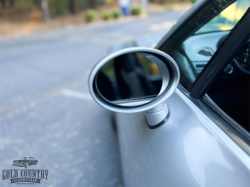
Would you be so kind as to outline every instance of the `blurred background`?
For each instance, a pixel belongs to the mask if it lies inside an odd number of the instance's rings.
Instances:
[[[41,180],[41,186],[123,186],[122,175],[119,155],[118,138],[114,124],[114,116],[108,111],[97,105],[89,95],[87,83],[88,75],[94,64],[101,58],[113,50],[130,43],[145,47],[153,47],[168,31],[177,21],[193,4],[196,0],[61,0],[0,0],[0,161],[0,169],[14,169],[13,160],[18,160],[24,157],[34,157],[38,162],[37,166],[32,166],[28,169],[49,169],[48,181]],[[0,179],[0,186],[9,186],[9,181]]]
[[[51,30],[56,29],[63,29],[77,26],[92,22],[95,23],[109,20],[109,22],[114,22],[115,20],[123,21],[134,18],[133,16],[146,17],[151,15],[150,13],[163,12],[184,11],[190,8],[196,0],[0,0],[0,22],[1,24],[0,37],[9,37],[18,36],[31,33]]]

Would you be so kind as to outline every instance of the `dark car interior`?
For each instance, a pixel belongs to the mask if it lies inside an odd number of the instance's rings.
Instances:
[[[208,91],[208,94],[213,101],[225,112],[249,132],[250,132],[250,73],[250,42],[247,42],[238,53],[230,64],[226,68],[217,78],[212,85]]]
[[[220,74],[214,82],[208,91],[209,96],[223,111],[237,122],[249,132],[250,132],[250,85],[250,39],[238,52],[235,57]],[[199,75],[214,53],[224,40],[229,32],[226,31],[217,32],[194,35],[185,40],[181,46],[178,50],[174,51],[172,55],[178,63],[180,69],[182,73],[182,78],[181,80],[185,87],[190,87],[198,75]]]

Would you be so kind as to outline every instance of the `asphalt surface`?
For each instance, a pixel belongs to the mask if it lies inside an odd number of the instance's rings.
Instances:
[[[90,70],[97,61],[108,53],[111,47],[124,42],[135,40],[141,46],[149,47],[156,43],[170,28],[184,12],[174,12],[156,13],[152,14],[146,19],[134,19],[129,21],[101,23],[31,35],[13,39],[0,39],[0,170],[13,169],[25,169],[13,166],[13,160],[19,160],[23,157],[33,157],[38,161],[38,165],[28,167],[28,169],[49,169],[48,180],[41,180],[40,186],[66,186],[123,186],[122,175],[120,163],[117,135],[111,124],[111,112],[102,108],[94,102],[88,92],[87,80]],[[10,186],[10,180],[0,178],[0,187]]]

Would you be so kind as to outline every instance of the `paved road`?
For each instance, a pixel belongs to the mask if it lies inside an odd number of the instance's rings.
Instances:
[[[103,24],[97,24],[32,35],[14,39],[0,40],[0,170],[18,168],[12,166],[13,160],[31,156],[38,160],[38,164],[27,169],[49,169],[48,181],[42,180],[40,186],[123,186],[122,181],[118,147],[117,136],[111,125],[111,113],[97,105],[88,94],[87,79],[90,69],[100,58],[107,54],[111,47],[120,43],[136,39],[140,46],[148,46],[158,41],[169,29],[184,12],[165,12],[151,15],[148,19],[137,19],[125,22],[115,22]],[[0,186],[9,186],[11,181],[0,179]]]

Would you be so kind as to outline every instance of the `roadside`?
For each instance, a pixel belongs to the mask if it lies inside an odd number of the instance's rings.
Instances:
[[[102,7],[97,10],[98,14],[95,21],[92,23],[85,23],[84,18],[85,11],[80,12],[75,15],[67,15],[60,17],[54,18],[47,24],[43,21],[42,16],[38,11],[34,11],[30,14],[24,19],[23,18],[17,19],[9,19],[11,18],[6,19],[0,18],[0,38],[9,38],[18,37],[26,35],[33,33],[37,33],[47,31],[58,29],[64,29],[62,30],[73,28],[77,26],[92,25],[104,24],[111,23],[118,23],[129,22],[133,20],[140,19],[146,19],[145,15],[135,16],[123,16],[118,19],[114,19],[103,21],[101,16],[104,11],[111,11],[115,9],[115,7]],[[186,11],[193,5],[190,3],[171,3],[161,5],[157,4],[153,4],[151,3],[148,8],[148,18],[153,14],[158,13],[176,11]]]

